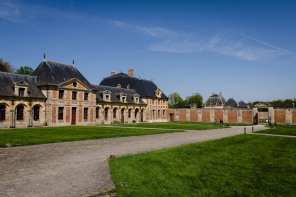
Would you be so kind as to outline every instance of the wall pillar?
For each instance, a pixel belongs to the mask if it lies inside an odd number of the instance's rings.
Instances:
[[[238,123],[242,123],[242,111],[240,108],[237,112],[237,121]]]
[[[223,123],[228,123],[228,110],[223,110]]]
[[[202,122],[202,109],[198,109],[198,122]]]
[[[273,107],[268,107],[269,118],[271,118],[271,123],[274,124],[274,111]]]
[[[186,121],[189,122],[191,121],[190,116],[190,112],[191,110],[190,109],[186,109]]]
[[[210,122],[214,122],[215,121],[215,117],[214,110],[210,110]],[[217,120],[217,122],[218,122],[218,121]]]
[[[286,124],[292,124],[292,110],[290,109],[286,109]]]
[[[10,115],[11,113],[10,117],[11,115],[11,123],[10,128],[15,128],[15,110],[10,110]]]

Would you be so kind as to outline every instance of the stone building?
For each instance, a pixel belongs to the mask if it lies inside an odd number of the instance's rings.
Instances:
[[[163,121],[167,121],[166,116],[166,110],[168,107],[168,97],[155,85],[153,81],[138,78],[134,77],[134,69],[128,69],[128,74],[122,73],[115,74],[114,70],[111,72],[111,76],[105,78],[101,81],[100,85],[125,88],[130,89],[134,89],[139,95],[142,100],[147,104],[145,116],[147,121],[152,122]]]
[[[93,85],[84,77],[74,65],[65,64],[47,60],[43,60],[31,76],[0,72],[0,128],[13,128],[45,126],[87,125],[99,124],[122,123],[143,122],[151,120],[150,115],[146,110],[162,110],[164,115],[167,107],[167,98],[156,86],[153,82],[146,80],[138,80],[144,82],[135,86],[135,81],[129,85],[114,87],[99,85]],[[153,118],[159,120],[166,116],[156,113]],[[149,92],[154,90],[154,96]]]
[[[226,101],[222,95],[221,91],[219,95],[214,93],[212,93],[212,95],[208,97],[203,106],[203,108],[208,109],[221,109],[223,108],[225,103],[226,103]]]

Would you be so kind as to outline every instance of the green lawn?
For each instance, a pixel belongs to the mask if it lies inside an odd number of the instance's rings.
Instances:
[[[206,123],[188,122],[167,122],[163,123],[163,122],[161,123],[144,123],[126,124],[119,124],[107,125],[110,126],[114,126],[131,127],[135,127],[152,128],[171,129],[175,129],[194,130],[201,130],[216,129],[220,128],[219,129],[223,128],[218,122],[216,127],[215,125],[214,127],[214,123]]]
[[[284,138],[268,136],[248,135],[240,135],[233,137],[225,138],[217,140],[204,142],[168,149],[142,154],[121,157],[110,160],[110,166],[112,179],[116,186],[116,192],[118,196],[207,196],[296,196],[296,139],[292,138]]]
[[[277,125],[275,126],[269,127],[270,129],[263,130],[259,131],[256,132],[258,133],[263,133],[272,134],[285,135],[289,135],[296,136],[296,125]]]
[[[113,128],[103,127],[77,126],[71,126],[65,127],[48,127],[38,128],[18,129],[0,130],[0,147],[4,147],[8,142],[12,146],[18,146],[40,144],[51,143],[73,141],[88,140],[95,139],[108,138],[121,137],[132,136],[145,135],[178,132],[183,132],[180,130],[171,130],[149,129],[133,129],[119,128],[111,127]]]

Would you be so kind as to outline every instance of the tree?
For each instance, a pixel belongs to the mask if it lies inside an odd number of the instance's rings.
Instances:
[[[0,59],[0,71],[5,72],[13,72],[14,70],[14,69],[9,63],[9,62],[4,61],[1,57]]]
[[[21,66],[21,67],[17,69],[15,73],[18,74],[30,75],[34,72],[33,68],[32,68],[29,66]]]
[[[195,104],[197,108],[201,108],[203,103],[203,97],[198,93],[194,93],[196,94],[192,94],[192,96],[187,97],[186,100],[189,106],[193,106],[191,105]]]
[[[173,92],[175,93],[172,93],[168,96],[169,100],[169,107],[172,108],[183,108],[185,107],[185,103],[181,97],[177,92]]]

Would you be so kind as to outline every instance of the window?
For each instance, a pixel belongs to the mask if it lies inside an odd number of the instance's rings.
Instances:
[[[165,110],[163,110],[163,118],[165,118]]]
[[[100,118],[99,117],[99,108],[97,106],[96,111],[96,119]]]
[[[87,101],[88,99],[88,93],[86,93],[88,92],[84,93],[84,100]]]
[[[152,103],[153,105],[155,101],[155,100],[153,98]]]
[[[19,96],[24,96],[25,88],[19,88]]]
[[[117,108],[114,108],[113,111],[113,118],[116,118]]]
[[[22,106],[18,106],[17,109],[17,120],[23,120],[24,118],[24,107]]]
[[[152,119],[155,119],[155,110],[153,110],[152,113]]]
[[[106,100],[109,100],[109,95],[106,95]]]
[[[161,113],[159,109],[158,112],[158,119],[162,118],[160,117]]]
[[[59,90],[59,99],[63,99],[64,95],[64,90]]]
[[[5,120],[5,114],[6,106],[4,105],[0,105],[0,121],[3,120],[1,121]]]
[[[78,92],[74,91],[72,93],[72,100],[76,100],[77,98],[77,93]]]
[[[158,100],[158,105],[160,105],[160,100]]]
[[[88,108],[84,108],[84,120],[87,120],[88,118]]]
[[[63,107],[59,107],[58,110],[58,120],[63,120],[63,112],[64,108]]]
[[[105,108],[105,120],[109,119],[108,118],[108,108]]]
[[[77,87],[77,82],[73,82],[73,87]]]
[[[40,108],[39,106],[34,106],[33,109],[33,117],[34,121],[35,121],[39,120],[39,116]]]
[[[136,103],[139,103],[139,98],[136,98]]]
[[[125,103],[125,97],[122,97],[122,102]]]
[[[129,109],[128,112],[128,118],[131,118],[131,109]]]

